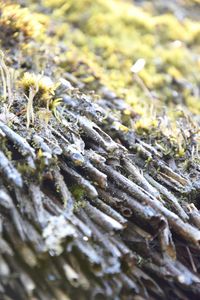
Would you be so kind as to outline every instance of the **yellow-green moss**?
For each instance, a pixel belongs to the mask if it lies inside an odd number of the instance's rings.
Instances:
[[[40,106],[45,106],[50,103],[50,99],[51,101],[53,97],[54,96],[57,85],[52,82],[52,80],[48,77],[40,75],[37,75],[33,73],[25,72],[23,76],[19,81],[18,83],[19,87],[21,87],[28,98],[31,90],[33,91],[35,95],[33,100],[37,103],[39,102]]]
[[[39,38],[45,30],[45,26],[47,25],[47,19],[45,15],[39,14],[34,14],[30,12],[28,8],[21,8],[19,4],[14,4],[4,1],[0,1],[0,26],[1,30],[0,35],[1,42],[3,42],[3,46],[6,46],[6,43],[16,42],[21,43],[26,42],[30,39]]]
[[[130,71],[131,65],[138,59],[142,57],[146,60],[146,66],[140,75],[146,86],[157,93],[161,105],[167,103],[172,102],[176,106],[173,89],[178,92],[180,86],[172,85],[173,80],[184,78],[185,83],[197,84],[199,77],[195,79],[194,74],[198,74],[200,69],[199,59],[196,54],[199,49],[198,41],[200,30],[200,23],[186,19],[182,21],[178,21],[176,17],[170,14],[155,16],[133,5],[132,2],[119,0],[104,1],[80,0],[75,1],[71,0],[66,1],[42,0],[43,5],[52,9],[52,14],[56,19],[59,17],[63,23],[58,27],[58,36],[60,31],[64,43],[70,48],[63,56],[62,64],[67,66],[68,70],[71,71],[83,81],[88,89],[94,87],[94,83],[105,84],[116,91],[118,95],[123,95],[130,102],[130,95],[134,95],[133,106],[148,105],[151,101],[132,79],[132,75]],[[183,93],[182,104],[190,106]],[[64,24],[66,25],[65,29],[65,33],[63,32]],[[89,74],[85,79],[85,73]],[[192,94],[192,89],[189,96]]]
[[[15,4],[2,5],[1,10],[2,16],[0,22],[3,26],[4,34],[8,30],[10,36],[16,38],[21,47],[21,37],[27,53],[23,58],[23,64],[27,65],[31,57],[31,70],[37,74],[43,72],[49,76],[48,72],[57,80],[61,76],[65,78],[66,71],[75,76],[82,84],[84,91],[93,89],[100,94],[102,85],[114,90],[118,97],[123,97],[133,108],[141,117],[132,125],[138,134],[150,134],[157,135],[162,134],[172,142],[178,156],[184,156],[186,148],[183,137],[177,129],[180,109],[197,119],[200,112],[200,108],[198,96],[196,92],[200,79],[200,58],[198,54],[200,50],[200,23],[191,19],[178,20],[175,16],[169,13],[160,15],[152,12],[150,5],[143,8],[136,7],[132,1],[116,0],[66,0],[41,0],[38,4],[37,1],[25,0],[24,2],[29,8],[23,8]],[[30,89],[38,89],[35,99],[43,106],[54,96],[55,86],[47,86],[33,74],[25,73],[20,82],[23,91],[27,97]],[[140,58],[144,59],[146,63],[143,69],[135,77],[131,70],[131,66]],[[157,119],[162,114],[165,107],[165,117],[172,123],[171,127]],[[183,1],[189,6],[199,3],[199,0],[188,1]],[[30,39],[34,39],[34,43],[28,43]],[[42,10],[45,14],[37,13]]]

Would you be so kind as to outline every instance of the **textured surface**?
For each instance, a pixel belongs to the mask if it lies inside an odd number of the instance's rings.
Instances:
[[[67,67],[62,59],[63,52],[68,53],[65,44],[55,34],[56,25],[51,23],[45,15],[34,15],[32,11],[38,10],[37,2],[30,10],[16,6],[3,6],[4,1],[0,1],[2,29],[0,37],[2,51],[0,59],[1,82],[0,91],[0,300],[43,300],[110,299],[114,300],[171,299],[200,299],[200,173],[198,139],[198,113],[192,115],[189,109],[179,119],[178,130],[171,125],[165,115],[157,115],[155,127],[150,123],[144,124],[134,106],[130,106],[124,99],[94,78],[92,82],[97,84],[95,92],[89,92],[91,85],[84,82],[84,76],[80,75],[81,65],[75,67],[77,75],[70,63]],[[39,10],[51,14],[42,5]],[[49,29],[47,33],[43,33],[44,27]],[[80,57],[76,57],[75,64],[79,62]],[[24,29],[26,22],[31,26]],[[91,69],[83,69],[84,73]],[[18,1],[24,4],[28,1]]]
[[[120,121],[113,117],[111,112],[105,108],[107,102],[114,108],[120,103],[119,99],[99,100],[104,104],[104,108],[92,103],[87,97],[80,94],[79,97],[66,95],[66,101],[60,122],[53,118],[49,124],[36,130],[27,131],[25,127],[16,125],[11,129],[1,121],[0,125],[2,146],[0,158],[1,174],[1,191],[0,195],[1,213],[1,241],[0,245],[1,257],[1,291],[12,299],[32,299],[33,295],[38,299],[99,299],[103,298],[114,299],[133,299],[138,294],[146,299],[188,299],[195,295],[198,300],[200,293],[199,263],[200,225],[200,216],[198,211],[199,179],[199,167],[193,168],[192,178],[185,172],[177,167],[171,168],[156,149],[138,139],[132,131],[122,132],[116,124]],[[12,159],[8,161],[8,150]]]

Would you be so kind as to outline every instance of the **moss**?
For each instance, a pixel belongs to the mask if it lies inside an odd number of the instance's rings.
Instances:
[[[137,133],[140,134],[149,134],[153,129],[158,127],[158,120],[154,119],[150,119],[150,118],[145,117],[135,122],[134,127]]]
[[[32,14],[27,8],[23,8],[17,4],[7,3],[4,1],[0,1],[1,6],[0,11],[1,18],[0,19],[0,29],[1,27],[0,38],[2,44],[3,42],[3,46],[10,46],[14,43],[21,43],[29,41],[31,39],[37,39],[41,36],[45,29],[45,25],[47,25],[47,19],[45,15],[39,14]]]
[[[80,201],[76,201],[76,203],[74,205],[74,212],[76,212],[80,210],[80,209],[85,207],[86,203],[87,202],[82,200]]]
[[[81,201],[82,201],[85,194],[85,191],[82,186],[78,185],[74,185],[71,187],[71,191],[75,199],[80,202]]]
[[[51,43],[59,43],[61,39],[69,51],[62,53],[58,53],[56,60],[61,63],[61,67],[71,72],[81,80],[84,84],[84,89],[97,89],[104,85],[116,90],[118,96],[122,95],[131,103],[130,98],[132,97],[132,103],[139,112],[143,105],[149,105],[151,100],[146,96],[144,92],[133,79],[130,70],[131,66],[138,58],[143,57],[147,63],[140,75],[146,86],[151,90],[156,91],[161,107],[163,103],[173,103],[173,109],[176,104],[171,87],[173,80],[184,78],[186,83],[194,84],[199,80],[194,78],[194,74],[198,74],[200,65],[197,61],[196,52],[199,50],[197,41],[200,29],[199,23],[191,20],[186,19],[181,22],[174,16],[170,14],[164,14],[160,16],[154,16],[149,12],[135,6],[131,3],[120,0],[104,1],[79,0],[75,2],[71,0],[67,1],[48,1],[42,0],[42,6],[52,9],[52,16],[55,17],[53,27],[53,34],[51,38]],[[22,16],[26,15],[33,21],[38,22],[38,26],[29,25],[32,31],[26,26],[25,36],[37,36],[37,30],[41,25],[41,20],[44,15],[31,18],[30,17],[38,6],[34,4],[32,13],[24,8],[17,7],[17,11],[21,12]],[[192,95],[192,89],[186,97],[182,88],[183,98],[178,100],[184,105],[188,103],[186,98]],[[16,25],[19,32],[23,26],[23,16],[20,25]],[[174,86],[175,94],[180,86]],[[58,15],[61,22],[58,22]]]
[[[34,91],[35,95],[33,101],[41,106],[45,106],[46,107],[55,94],[55,91],[57,87],[57,85],[53,83],[51,79],[49,77],[45,76],[37,75],[33,73],[26,72],[23,76],[19,81],[18,83],[19,87],[21,87],[26,96],[29,97],[30,91]]]
[[[186,99],[186,103],[187,105],[194,114],[199,114],[200,108],[200,102],[198,97],[192,96],[188,96]]]
[[[85,191],[82,186],[75,184],[77,185],[72,185],[70,189],[71,192],[76,201],[74,204],[74,212],[78,211],[80,209],[85,207],[86,203],[85,199],[84,201]]]
[[[48,123],[60,100],[55,98],[56,85],[47,83],[47,77],[51,77],[57,80],[62,77],[67,79],[67,71],[77,79],[72,84],[86,92],[92,90],[100,94],[103,86],[115,91],[117,97],[122,97],[132,106],[136,114],[141,115],[136,122],[132,122],[128,116],[122,115],[121,130],[135,129],[137,133],[152,141],[160,138],[159,144],[168,144],[163,147],[164,154],[168,153],[171,146],[175,155],[183,158],[186,152],[186,147],[179,131],[172,129],[178,127],[176,122],[179,118],[176,113],[183,109],[198,122],[198,117],[200,110],[198,98],[196,90],[200,80],[199,73],[200,68],[199,51],[199,40],[200,26],[198,22],[186,18],[180,21],[170,13],[158,15],[155,10],[153,14],[150,6],[138,7],[130,1],[114,0],[109,1],[101,0],[94,1],[90,0],[65,0],[42,0],[39,5],[36,1],[27,0],[23,2],[28,8],[19,5],[6,3],[1,7],[3,30],[4,34],[9,31],[8,37],[14,37],[14,41],[20,45],[22,58],[19,73],[21,77],[18,86],[26,96],[30,98],[30,90],[37,91],[33,100],[33,106],[39,108],[36,112],[36,117]],[[131,66],[141,58],[146,62],[144,68],[137,74],[138,78],[134,77],[131,71]],[[33,124],[33,112],[27,113],[27,122]],[[172,126],[164,122],[159,126],[162,114]],[[183,2],[190,6],[194,4],[189,4],[185,1]],[[163,107],[167,108],[163,114]],[[26,108],[27,98],[24,102]],[[44,72],[42,76],[37,74]],[[38,14],[38,10],[43,12]]]

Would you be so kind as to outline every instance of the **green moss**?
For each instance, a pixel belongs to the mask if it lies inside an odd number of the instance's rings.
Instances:
[[[23,45],[32,39],[39,39],[42,35],[44,33],[48,18],[41,14],[34,14],[30,12],[28,8],[21,8],[19,4],[6,3],[6,1],[0,1],[0,16],[1,14],[0,23],[0,29],[1,27],[0,38],[2,44],[3,42],[3,46],[10,46],[15,43],[19,43]]]
[[[132,1],[114,0],[76,0],[43,0],[37,3],[37,1],[25,0],[25,4],[29,8],[23,8],[18,5],[10,4],[2,5],[1,10],[2,16],[1,21],[4,36],[8,29],[9,37],[14,37],[15,43],[22,49],[16,53],[21,54],[21,70],[19,66],[20,79],[19,84],[24,94],[29,97],[30,90],[37,90],[33,103],[40,108],[36,115],[48,123],[51,113],[59,102],[54,102],[55,86],[43,84],[43,79],[38,80],[38,74],[43,72],[42,78],[49,76],[57,80],[61,77],[67,78],[66,71],[73,75],[78,79],[72,84],[79,87],[77,82],[81,82],[81,88],[86,92],[92,90],[100,94],[103,86],[115,91],[116,95],[125,99],[140,116],[135,123],[122,117],[122,126],[127,126],[136,130],[136,133],[151,141],[157,139],[163,150],[165,156],[171,151],[178,157],[184,157],[187,151],[183,136],[178,129],[179,113],[184,110],[188,116],[198,122],[200,107],[196,91],[200,80],[199,38],[200,34],[200,23],[190,19],[179,20],[173,15],[169,13],[160,15],[153,13],[150,7],[138,8]],[[143,69],[133,77],[131,66],[140,58],[144,59],[146,63]],[[31,111],[27,115],[28,123],[34,120]],[[195,0],[191,2],[183,1],[190,7],[199,1]],[[16,14],[12,15],[15,8]],[[44,12],[38,14],[38,10]]]
[[[104,84],[117,91],[120,96],[126,89],[125,97],[130,99],[130,95],[134,94],[137,99],[138,97],[137,105],[140,105],[140,97],[145,97],[145,102],[147,106],[150,101],[132,79],[130,67],[138,58],[143,57],[147,63],[145,68],[140,75],[147,87],[152,90],[156,90],[161,101],[173,102],[173,98],[170,92],[172,81],[178,77],[195,84],[194,74],[198,74],[199,68],[195,56],[197,49],[197,45],[196,41],[199,34],[200,27],[198,23],[190,20],[178,21],[173,15],[167,14],[159,16],[154,16],[136,7],[130,3],[118,0],[104,1],[79,0],[75,2],[73,1],[43,1],[44,5],[52,8],[52,12],[55,17],[62,17],[62,23],[61,28],[63,28],[63,22],[68,27],[63,37],[64,41],[70,49],[66,54],[66,64],[69,70],[74,71],[75,75],[80,77],[85,83],[87,88],[91,88],[93,82],[99,80],[99,85]],[[85,71],[89,74],[87,78],[84,78]],[[173,66],[176,70],[171,70]]]
[[[77,185],[73,185],[70,190],[71,190],[72,193],[74,197],[77,201],[82,201],[85,194],[85,191],[82,186]]]
[[[74,212],[78,211],[79,209],[84,208],[84,207],[86,203],[85,199],[84,201],[85,192],[84,188],[82,186],[75,184],[77,185],[72,185],[70,189],[71,192],[73,196],[76,201],[74,204]]]
[[[200,108],[200,102],[198,97],[192,96],[188,96],[186,99],[186,103],[187,105],[194,114],[199,114]]]
[[[23,76],[18,83],[27,97],[30,97],[30,92],[34,93],[34,97],[33,101],[37,103],[41,106],[42,106],[46,107],[49,102],[53,99],[57,85],[53,83],[51,79],[48,77],[43,76],[39,75],[35,75],[34,73],[30,73],[26,72]]]

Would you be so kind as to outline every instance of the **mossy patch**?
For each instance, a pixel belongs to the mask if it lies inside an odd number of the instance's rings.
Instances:
[[[183,112],[188,116],[193,119],[194,127],[198,126],[200,109],[198,84],[200,80],[199,73],[200,69],[199,46],[200,26],[199,22],[186,18],[180,19],[169,12],[160,14],[149,5],[138,7],[131,1],[114,0],[108,1],[77,0],[41,1],[39,5],[34,1],[26,0],[23,6],[7,3],[2,5],[1,10],[2,34],[12,37],[17,47],[14,55],[10,55],[9,65],[13,65],[19,71],[19,85],[23,94],[30,99],[30,91],[38,91],[34,96],[33,105],[41,108],[37,115],[48,121],[52,112],[60,101],[54,95],[56,87],[53,83],[49,85],[45,80],[52,77],[56,83],[60,78],[69,79],[74,87],[80,88],[85,93],[92,90],[102,95],[102,87],[106,87],[116,93],[116,97],[122,98],[132,106],[134,110],[139,116],[136,121],[126,122],[122,115],[122,126],[129,126],[126,130],[133,129],[140,135],[151,140],[163,136],[161,144],[167,139],[174,141],[177,156],[183,157],[186,151],[182,134],[178,133],[179,123],[179,114]],[[143,68],[136,74],[131,73],[131,66],[141,59],[145,62]],[[33,111],[26,119],[33,124]],[[196,2],[190,3],[183,1],[185,5],[194,6]],[[2,44],[2,49],[6,51],[6,44]],[[16,63],[16,57],[22,58]],[[24,99],[25,107],[28,100]],[[167,124],[165,121],[159,122],[167,118]],[[9,38],[4,41],[12,40]]]
[[[61,31],[63,28],[63,24],[66,24],[66,31],[63,36],[63,40],[70,49],[63,55],[67,68],[86,83],[86,87],[91,88],[93,82],[98,80],[100,84],[105,84],[116,91],[121,96],[130,99],[130,95],[134,94],[137,99],[136,105],[149,105],[150,100],[133,80],[130,70],[132,64],[141,57],[145,59],[147,63],[140,75],[146,86],[156,93],[162,105],[169,102],[176,106],[177,100],[175,96],[179,91],[179,83],[172,86],[173,81],[184,78],[183,90],[190,84],[190,95],[192,95],[199,78],[195,78],[199,70],[199,59],[196,52],[199,50],[197,40],[200,30],[200,26],[198,22],[187,19],[180,21],[170,13],[157,16],[135,6],[131,3],[118,0],[106,1],[94,1],[87,0],[83,1],[57,1],[42,1],[45,6],[52,9],[52,13],[55,18],[59,16],[62,20]],[[181,91],[178,101],[183,105],[187,103],[185,94]],[[84,80],[85,72],[90,75]],[[132,104],[135,106],[135,99]]]
[[[0,36],[1,44],[2,42],[5,47],[9,46],[13,46],[17,43],[19,44],[26,43],[32,39],[39,39],[45,31],[45,27],[47,24],[47,18],[41,14],[31,13],[28,8],[21,7],[20,5],[11,3],[4,1],[0,1],[0,25],[1,29]]]

